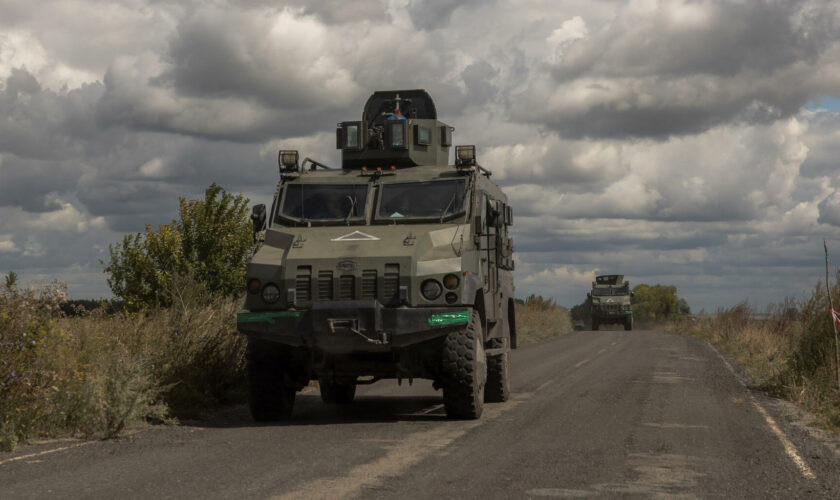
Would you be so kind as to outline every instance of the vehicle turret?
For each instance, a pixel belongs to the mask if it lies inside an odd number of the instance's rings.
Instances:
[[[434,102],[424,89],[398,90],[378,91],[372,94],[365,105],[361,121],[347,121],[339,123],[336,132],[336,145],[342,152],[342,168],[347,169],[366,167],[370,169],[381,168],[386,169],[393,165],[398,168],[422,165],[447,165],[453,128],[438,120]]]

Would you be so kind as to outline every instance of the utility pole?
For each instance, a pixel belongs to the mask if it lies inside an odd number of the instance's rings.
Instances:
[[[826,286],[829,310],[834,333],[835,367],[835,373],[838,389],[840,389],[840,347],[838,347],[838,330],[837,321],[838,321],[833,305],[831,294],[831,289],[829,277],[829,257],[826,240],[824,239],[825,258],[826,268]]]

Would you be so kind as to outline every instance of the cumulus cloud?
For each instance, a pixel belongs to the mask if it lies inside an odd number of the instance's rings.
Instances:
[[[518,295],[547,294],[570,306],[581,301],[595,272],[623,273],[633,282],[675,284],[695,308],[725,305],[748,298],[762,304],[811,287],[822,237],[840,238],[840,113],[812,105],[840,89],[838,7],[830,2],[635,0],[501,2],[406,0],[315,1],[228,0],[169,4],[146,0],[47,0],[37,3],[9,0],[0,5],[0,269],[16,269],[24,279],[63,278],[71,282],[71,296],[108,294],[98,261],[121,235],[174,219],[179,196],[196,197],[213,181],[265,204],[275,190],[277,148],[293,148],[333,166],[339,162],[333,135],[336,121],[360,118],[363,102],[374,89],[425,88],[434,96],[440,118],[456,128],[455,143],[478,145],[479,162],[492,170],[514,206]]]
[[[549,57],[520,96],[523,105],[513,114],[519,120],[540,123],[571,137],[658,137],[699,132],[732,120],[763,124],[795,115],[814,95],[837,87],[840,79],[838,32],[838,7],[831,3],[805,2],[731,2],[670,0],[658,2],[632,1],[619,8],[615,18],[587,36],[580,36],[563,48],[561,57]],[[567,40],[572,28],[559,28],[547,41]]]

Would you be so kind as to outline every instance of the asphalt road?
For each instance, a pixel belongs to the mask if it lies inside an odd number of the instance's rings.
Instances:
[[[108,441],[54,441],[0,454],[0,498],[586,498],[840,498],[840,454],[832,444],[797,425],[782,405],[747,389],[721,355],[702,341],[669,333],[649,331],[579,332],[513,352],[513,398],[507,403],[487,405],[479,421],[449,421],[444,418],[441,395],[424,380],[400,387],[392,380],[361,388],[357,402],[346,408],[323,405],[317,392],[299,395],[292,422],[284,425],[255,425],[241,406],[200,424],[143,429],[123,439]]]

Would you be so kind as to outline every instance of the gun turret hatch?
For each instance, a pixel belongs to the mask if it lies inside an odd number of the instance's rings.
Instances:
[[[452,127],[437,120],[436,107],[431,97],[424,89],[378,91],[371,95],[365,105],[361,121],[342,122],[338,124],[336,136],[338,149],[342,149],[342,168],[347,169],[366,167],[370,169],[378,167],[386,169],[392,166],[399,168],[423,165],[447,165],[449,157],[449,149],[452,143]]]

